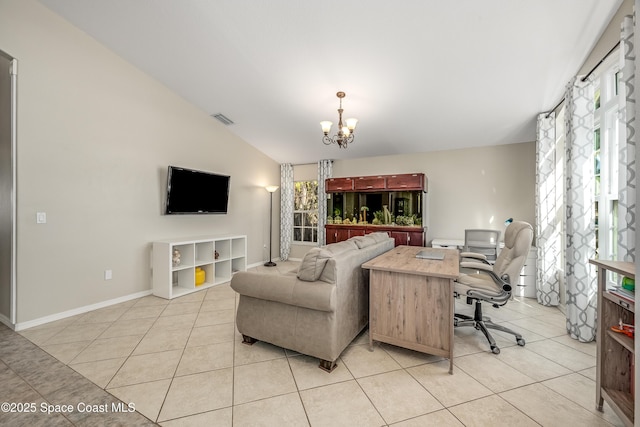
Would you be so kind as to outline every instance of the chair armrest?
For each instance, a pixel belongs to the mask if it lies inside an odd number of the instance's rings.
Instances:
[[[487,261],[487,257],[483,254],[472,252],[461,252],[460,254],[460,258],[468,258],[480,260],[485,261]]]
[[[460,268],[465,268],[481,270],[485,272],[493,272],[493,269],[491,265],[479,262],[473,261],[464,261],[460,262]]]
[[[479,260],[487,264],[489,264],[489,262],[486,255],[477,253],[478,252],[461,252],[460,255],[460,259],[465,258]]]
[[[505,274],[503,277],[499,277],[493,270],[492,266],[490,265],[477,262],[470,262],[461,262],[459,267],[478,270],[479,272],[487,274],[493,279],[495,283],[502,287],[503,291],[509,292],[513,289],[509,281],[509,277]]]

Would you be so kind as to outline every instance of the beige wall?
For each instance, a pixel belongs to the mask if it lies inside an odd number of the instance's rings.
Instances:
[[[624,0],[606,28],[603,34],[594,47],[578,73],[578,75],[583,75],[589,72],[615,45],[620,39],[620,29],[624,16],[633,14],[633,0]]]
[[[150,242],[159,239],[207,234],[237,233],[248,235],[248,263],[263,262],[267,257],[269,196],[262,186],[279,182],[279,165],[232,134],[222,125],[128,63],[35,1],[0,1],[0,49],[18,59],[18,217],[17,320],[21,323],[140,292],[150,289]],[[170,164],[231,175],[229,215],[165,216],[161,214],[166,184],[166,169]],[[278,243],[279,191],[274,197],[274,241]],[[47,224],[35,224],[37,211],[47,212]],[[113,280],[104,281],[105,269],[113,270]]]
[[[510,217],[535,224],[534,196],[535,188],[535,142],[486,147],[359,159],[353,160],[335,160],[333,166],[334,177],[420,172],[424,172],[428,179],[427,211],[427,244],[434,238],[464,238],[464,228],[491,228],[504,230],[504,220]]]

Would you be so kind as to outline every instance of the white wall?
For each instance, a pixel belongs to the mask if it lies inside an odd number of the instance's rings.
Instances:
[[[18,297],[17,320],[21,323],[150,289],[150,242],[159,239],[206,234],[236,233],[248,235],[248,263],[264,262],[268,255],[262,247],[268,243],[269,196],[262,186],[279,182],[279,165],[232,134],[221,124],[187,102],[33,0],[4,1],[0,2],[0,49],[18,59],[18,219]],[[169,164],[231,175],[229,215],[165,216],[161,214],[166,184],[166,169]],[[279,196],[274,196],[274,241],[278,242]],[[47,224],[35,224],[37,211],[47,212]],[[113,280],[104,281],[105,269],[113,270]],[[167,52],[168,61],[175,53]]]
[[[510,217],[535,224],[535,142],[476,148],[346,160],[335,160],[333,166],[333,177],[422,172],[428,177],[427,242],[435,238],[464,238],[464,228],[490,228],[504,230],[504,220]]]

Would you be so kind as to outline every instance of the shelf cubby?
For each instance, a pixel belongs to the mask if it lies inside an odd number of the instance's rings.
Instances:
[[[195,260],[194,249],[193,245],[189,244],[181,244],[177,245],[172,245],[170,254],[171,258],[171,265],[174,270],[181,270],[187,268],[193,267]],[[173,263],[173,254],[174,250],[178,250],[180,254],[180,260],[179,264],[175,265]]]
[[[214,258],[214,249],[213,242],[201,242],[195,244],[195,252],[196,266],[204,264],[213,262]]]
[[[220,261],[226,260],[230,258],[231,254],[231,240],[226,240],[222,241],[216,241],[215,244],[215,250],[218,252],[219,256],[217,260]]]
[[[215,273],[215,283],[222,283],[227,282],[231,280],[231,260],[227,259],[221,261],[216,264]]]

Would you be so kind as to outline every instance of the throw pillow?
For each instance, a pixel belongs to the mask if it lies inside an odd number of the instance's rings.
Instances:
[[[307,281],[316,281],[320,276],[329,258],[333,256],[331,253],[321,248],[313,248],[307,252],[300,265],[297,276],[300,280]]]
[[[359,249],[362,249],[376,244],[377,242],[374,237],[368,236],[358,236],[353,238],[355,242]]]

